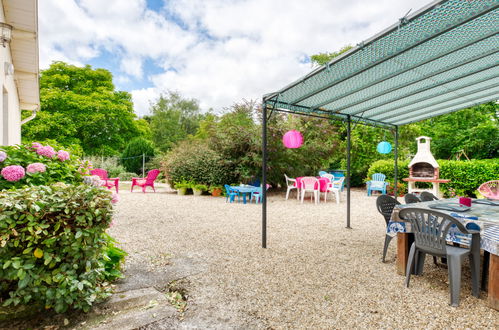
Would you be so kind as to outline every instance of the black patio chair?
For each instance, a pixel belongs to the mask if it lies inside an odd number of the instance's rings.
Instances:
[[[429,201],[440,200],[436,196],[431,193],[427,191],[423,191],[422,193],[421,191],[420,197],[419,197],[422,202]]]
[[[411,193],[409,193],[405,195],[404,198],[406,204],[418,203],[422,201],[415,195]]]
[[[401,204],[397,200],[390,196],[386,195],[380,195],[377,199],[376,203],[378,211],[382,214],[385,220],[386,226],[388,226],[391,216],[393,210],[396,205]],[[393,237],[387,234],[385,236],[384,246],[383,251],[382,262],[385,262],[386,253],[390,242]]]
[[[458,220],[444,213],[426,209],[412,207],[400,210],[399,216],[404,219],[410,221],[415,240],[410,249],[408,262],[406,272],[406,277],[405,286],[409,286],[411,273],[414,266],[414,273],[418,275],[422,275],[425,255],[428,254],[438,257],[447,257],[450,294],[450,304],[458,307],[461,282],[461,270],[464,257],[469,257],[472,280],[472,292],[474,297],[479,297],[480,261],[480,233],[475,231],[470,231]],[[463,234],[472,236],[470,246],[468,247],[458,247],[447,244],[446,238],[450,230],[455,231],[456,229]]]

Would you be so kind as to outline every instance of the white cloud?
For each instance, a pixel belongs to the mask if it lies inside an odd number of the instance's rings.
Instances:
[[[120,62],[120,72],[112,72],[124,82],[127,76],[130,80],[141,78],[153,84],[148,88],[132,91],[136,111],[144,115],[149,107],[147,98],[156,99],[160,91],[175,90],[189,98],[197,98],[204,109],[212,108],[221,109],[241,99],[260,99],[262,95],[280,88],[310,71],[311,65],[301,63],[304,56],[316,53],[337,50],[348,43],[354,45],[394,23],[411,8],[415,10],[426,4],[428,0],[399,1],[395,0],[362,1],[358,0],[317,0],[313,1],[295,0],[175,0],[165,1],[165,9],[158,13],[147,9],[145,0],[115,0],[103,2],[99,0],[45,0],[40,2],[40,31],[41,67],[45,68],[54,60],[61,60],[76,64],[81,64],[100,55],[102,49],[112,53]],[[146,58],[165,72],[143,78]]]
[[[134,104],[135,110],[138,116],[143,116],[149,114],[150,103],[156,100],[159,96],[159,92],[154,88],[153,87],[149,88],[136,90],[131,91],[132,96],[132,100]]]

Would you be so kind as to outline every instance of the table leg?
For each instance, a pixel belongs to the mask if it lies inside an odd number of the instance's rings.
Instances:
[[[499,310],[499,256],[491,253],[490,256],[489,268],[488,287],[488,301],[489,307]]]
[[[411,242],[411,237],[410,233],[402,233],[398,232],[397,235],[397,258],[396,262],[397,266],[397,273],[404,276],[406,275],[406,271],[410,246]]]

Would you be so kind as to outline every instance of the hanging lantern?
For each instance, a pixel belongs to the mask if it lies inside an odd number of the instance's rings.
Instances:
[[[391,144],[389,142],[385,141],[381,142],[377,145],[377,151],[382,154],[387,154],[391,152],[392,148]]]
[[[298,131],[294,130],[291,130],[284,134],[282,141],[283,139],[283,144],[288,148],[298,148],[302,146],[303,142],[303,138],[302,134]]]

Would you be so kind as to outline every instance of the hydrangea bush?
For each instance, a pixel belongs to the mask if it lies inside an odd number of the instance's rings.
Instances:
[[[122,276],[120,269],[126,253],[114,245],[115,241],[104,231],[111,226],[112,204],[118,202],[118,195],[101,186],[101,178],[89,176],[92,166],[91,162],[81,162],[67,151],[56,146],[33,143],[17,146],[1,147],[0,154],[0,304],[7,306],[28,305],[63,312],[70,308],[89,310],[92,304],[105,298],[110,294],[109,282]]]
[[[94,302],[101,300],[110,294],[108,281],[120,276],[116,268],[109,264],[108,249],[116,250],[105,234],[105,230],[110,226],[112,213],[112,194],[106,189],[89,185],[68,185],[60,183],[49,186],[38,186],[0,192],[0,298],[4,306],[23,304],[35,304],[48,309],[54,309],[60,313],[71,307],[87,311]]]
[[[15,188],[20,188],[26,186],[35,185],[50,184],[58,182],[73,183],[78,183],[82,181],[82,174],[78,170],[80,164],[75,156],[72,158],[69,152],[56,146],[45,145],[35,142],[36,143],[13,146],[2,146],[0,152],[0,190]]]

